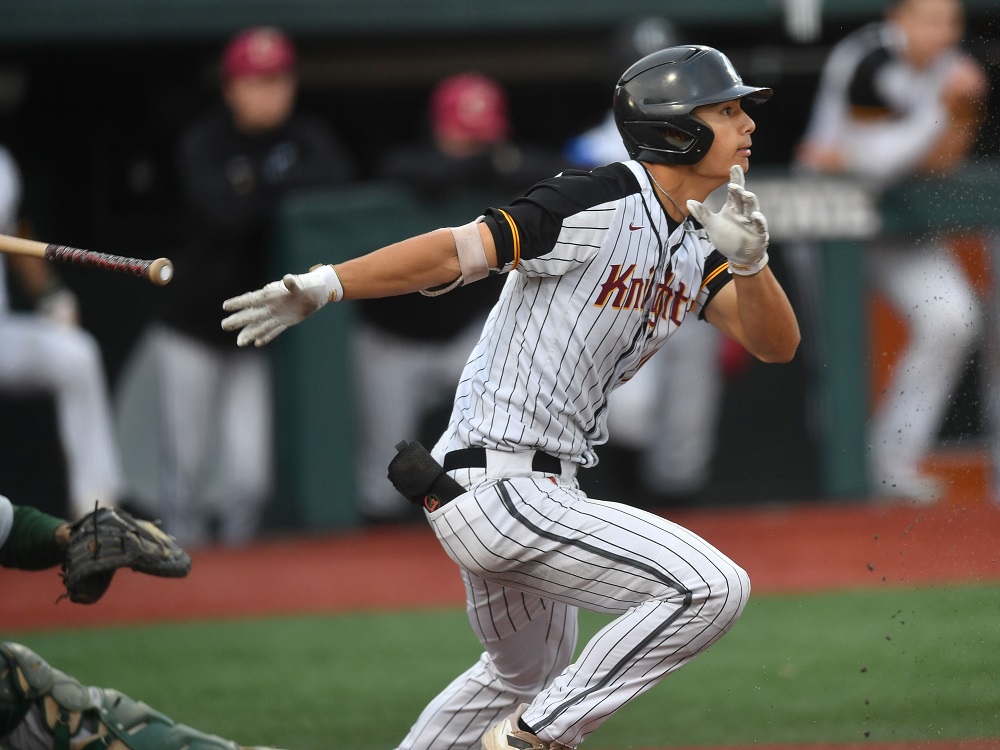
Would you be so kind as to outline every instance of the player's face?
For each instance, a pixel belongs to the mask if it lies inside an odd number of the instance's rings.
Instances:
[[[706,123],[713,130],[714,140],[706,156],[693,167],[695,173],[708,179],[717,180],[720,185],[728,181],[730,166],[739,164],[744,171],[748,170],[752,142],[751,135],[755,129],[755,123],[742,108],[740,99],[715,104],[704,105],[693,110],[692,114]]]
[[[943,52],[959,43],[964,29],[964,18],[962,4],[957,0],[909,0],[900,5],[890,17],[902,30],[906,38],[905,55],[912,65],[922,68],[930,64]]]
[[[270,130],[282,124],[288,117],[293,107],[297,86],[296,78],[290,72],[270,75],[251,75],[241,76],[228,82],[225,89],[225,97],[238,127],[247,132],[258,132]]]

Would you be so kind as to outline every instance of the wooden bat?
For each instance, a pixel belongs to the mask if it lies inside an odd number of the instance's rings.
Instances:
[[[33,256],[45,259],[124,273],[139,277],[144,277],[157,286],[164,286],[173,278],[173,264],[168,258],[149,260],[113,255],[89,250],[57,245],[0,234],[0,252]]]

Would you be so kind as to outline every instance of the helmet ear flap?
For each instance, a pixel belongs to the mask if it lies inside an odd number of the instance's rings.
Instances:
[[[682,116],[665,121],[655,122],[634,121],[622,123],[619,128],[628,151],[631,158],[661,163],[687,165],[697,163],[707,152],[714,140],[714,134],[709,126],[694,116]],[[646,144],[657,144],[656,150],[651,148]]]

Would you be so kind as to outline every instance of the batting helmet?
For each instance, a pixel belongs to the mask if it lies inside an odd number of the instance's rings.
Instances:
[[[759,104],[771,98],[772,89],[746,86],[726,56],[714,48],[698,45],[685,45],[665,49],[648,55],[632,65],[620,78],[614,92],[613,106],[616,124],[631,158],[657,163],[690,165],[701,161],[715,138],[710,126],[690,113],[698,106],[740,99],[747,104]]]

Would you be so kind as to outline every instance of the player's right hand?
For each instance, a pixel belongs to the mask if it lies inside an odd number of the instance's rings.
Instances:
[[[222,320],[222,329],[229,331],[239,330],[236,343],[241,347],[253,344],[258,347],[264,346],[289,327],[300,322],[324,306],[331,298],[331,273],[336,276],[331,266],[320,266],[306,274],[286,274],[282,280],[271,282],[262,288],[226,300],[223,304],[223,309],[232,314]]]

